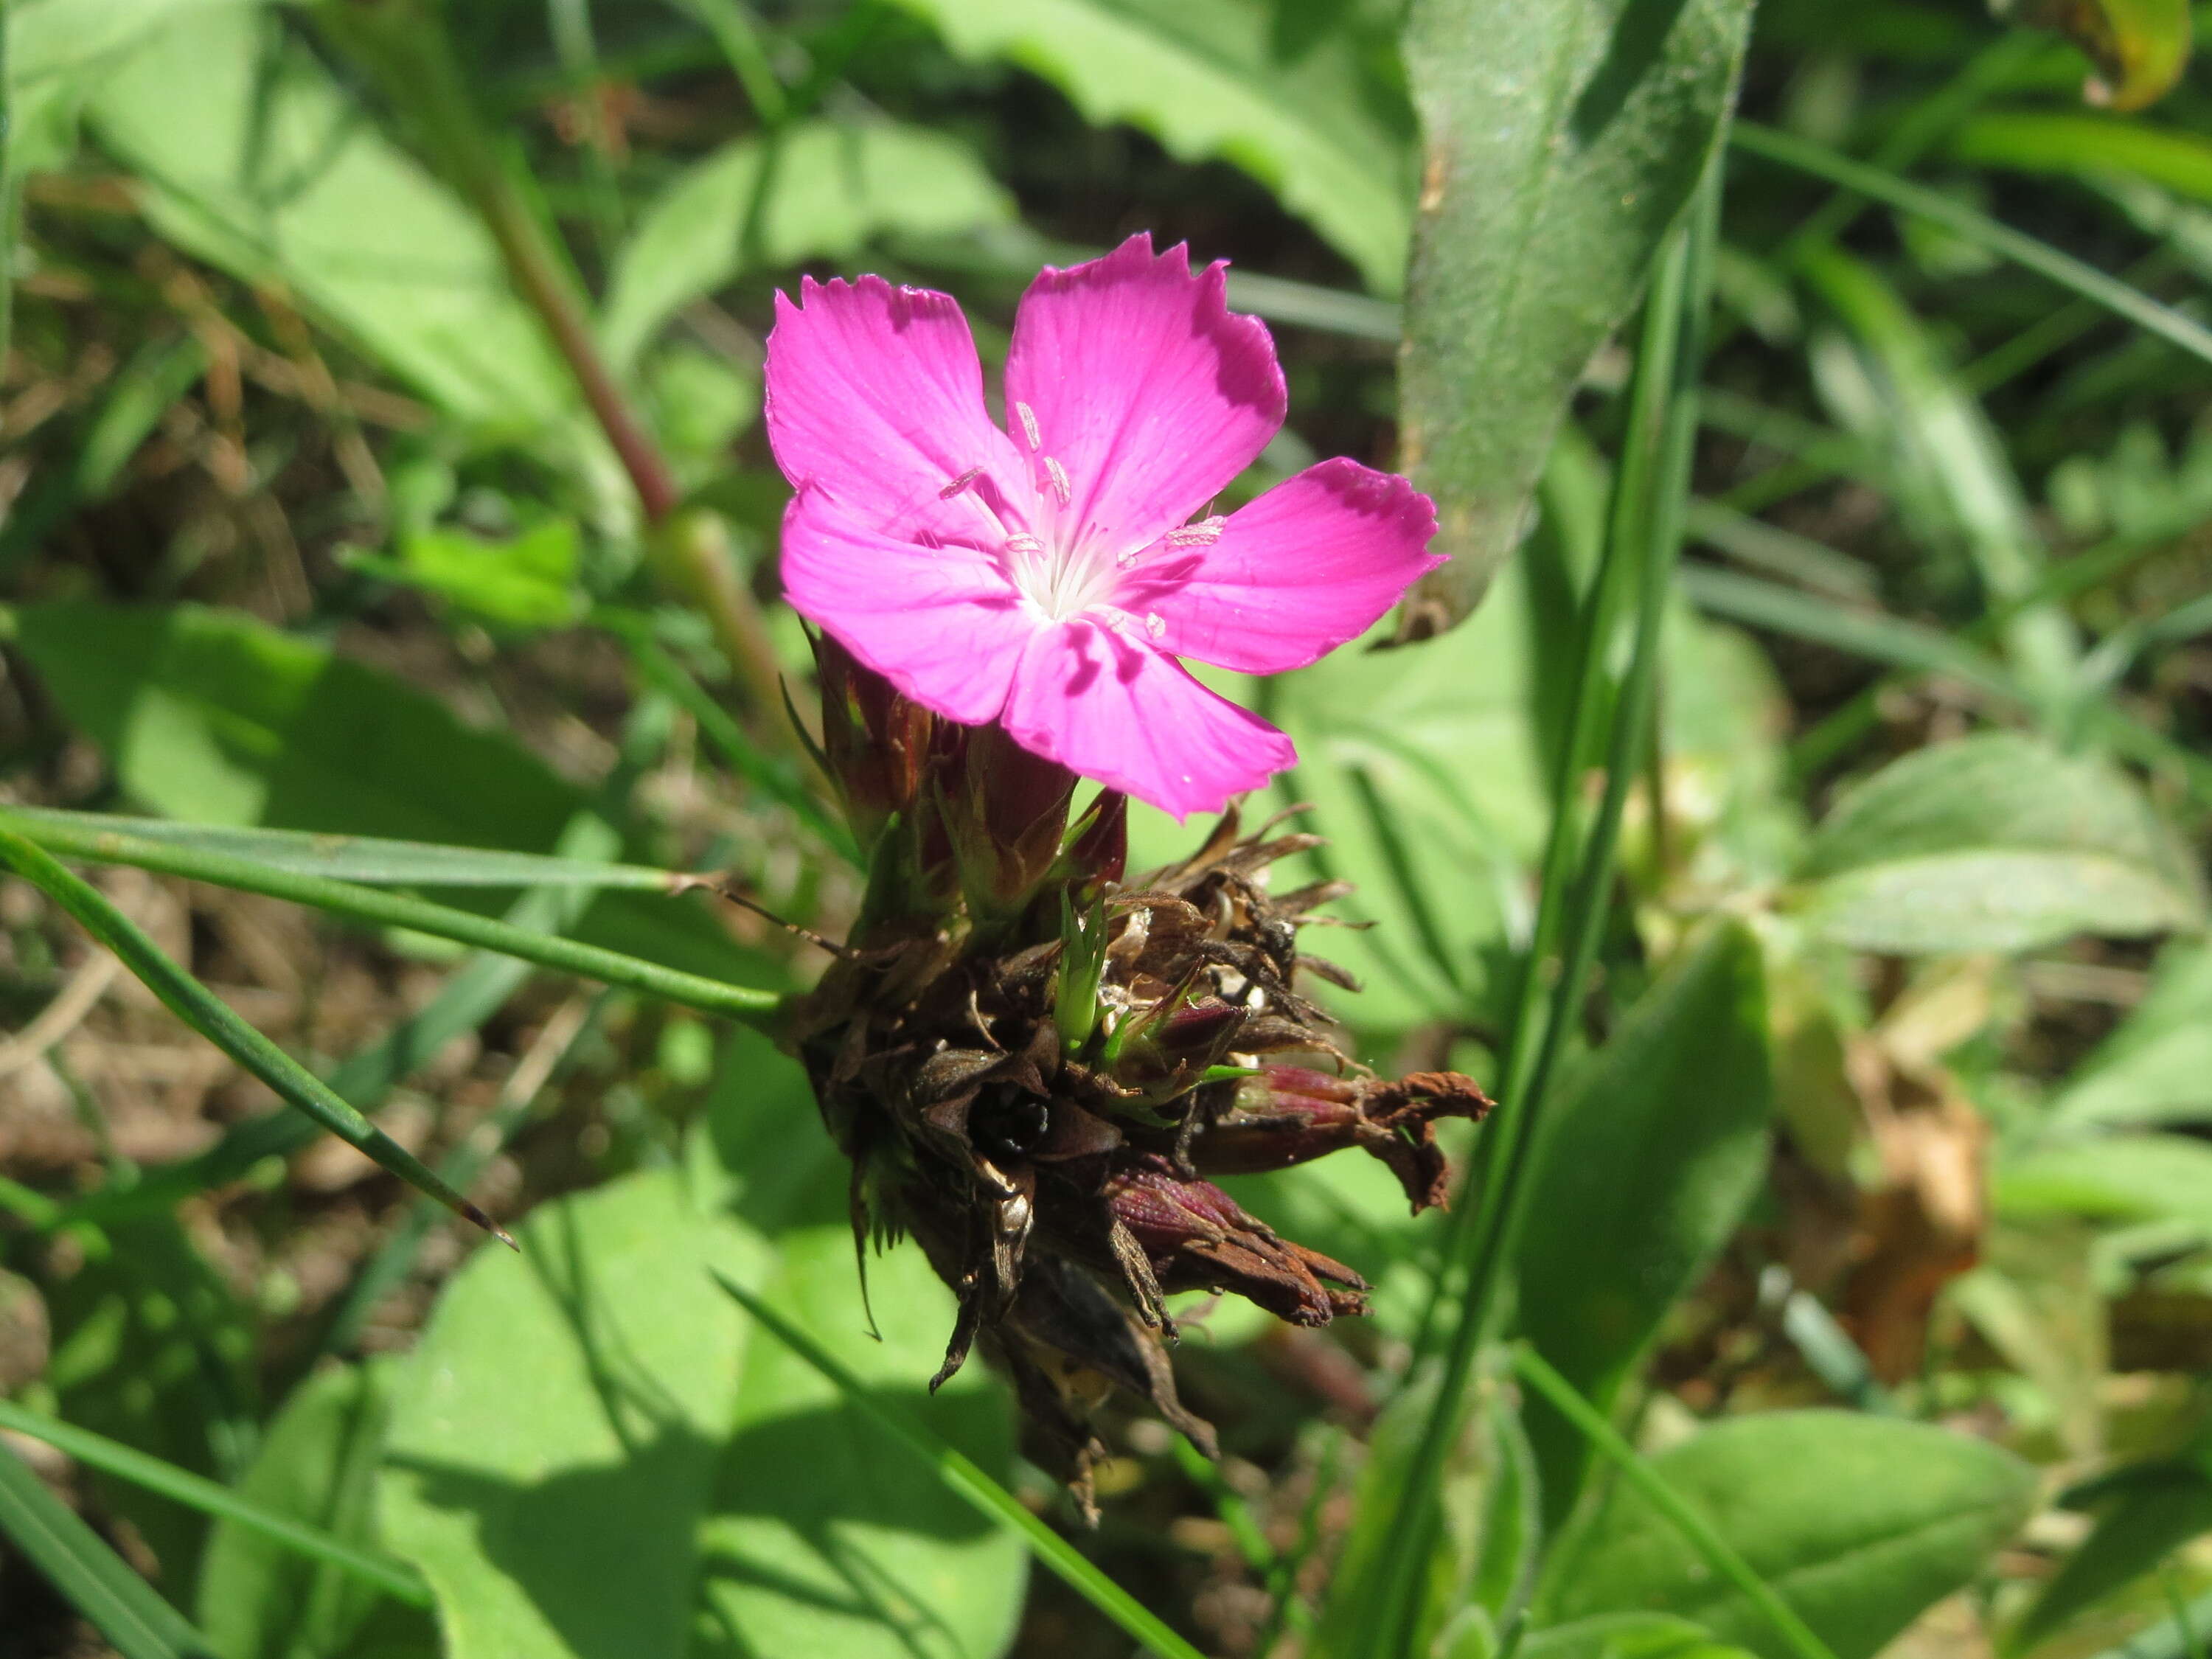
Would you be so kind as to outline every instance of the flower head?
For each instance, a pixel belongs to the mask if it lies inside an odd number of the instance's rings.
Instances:
[[[778,463],[797,491],[785,518],[781,572],[792,605],[915,703],[963,725],[998,724],[1024,749],[1176,814],[1218,810],[1296,758],[1286,736],[1198,683],[1178,658],[1258,674],[1303,666],[1367,629],[1430,567],[1434,506],[1402,478],[1338,459],[1308,468],[1226,517],[1209,514],[1209,502],[1257,457],[1285,418],[1285,386],[1265,325],[1226,310],[1224,264],[1192,273],[1182,246],[1157,256],[1141,234],[1099,260],[1041,274],[1020,303],[1006,365],[1005,427],[988,413],[978,356],[963,316],[950,297],[870,277],[802,284],[799,303],[779,295],[765,376],[768,434]]]

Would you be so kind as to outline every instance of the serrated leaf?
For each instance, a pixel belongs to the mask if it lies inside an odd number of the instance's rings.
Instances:
[[[1453,626],[1471,610],[1526,530],[1534,489],[1572,390],[1592,355],[1632,308],[1652,257],[1702,172],[1733,90],[1752,9],[1746,0],[1689,0],[1660,7],[1614,0],[1417,0],[1408,18],[1404,50],[1424,127],[1423,181],[1411,264],[1401,388],[1403,455],[1417,482],[1438,501],[1441,530],[1434,549],[1453,558],[1417,590],[1408,617],[1431,628]]]
[[[2028,1516],[2034,1497],[2035,1474],[2026,1464],[1990,1443],[1935,1426],[1837,1411],[1762,1413],[1723,1421],[1650,1459],[1650,1469],[1705,1515],[1757,1575],[1781,1595],[1840,1659],[1869,1659],[1925,1607],[1967,1583]],[[1549,1564],[1539,1604],[1553,1621],[1627,1612],[1666,1613],[1690,1620],[1766,1659],[1795,1659],[1767,1621],[1732,1585],[1716,1578],[1680,1532],[1625,1485],[1561,1540]]]
[[[2203,885],[2185,848],[2129,776],[2097,757],[2064,755],[2033,737],[1996,732],[1925,747],[1893,763],[1847,794],[1813,836],[1794,902],[1805,922],[1827,939],[1857,948],[1899,952],[2026,950],[2082,932],[2128,936],[2197,925],[2205,914]]]
[[[1091,123],[1125,121],[1145,130],[1180,161],[1225,161],[1260,179],[1354,264],[1371,289],[1395,293],[1402,276],[1410,220],[1412,119],[1402,86],[1376,64],[1390,63],[1384,8],[1351,4],[1320,8],[1283,0],[899,0],[933,24],[956,53],[970,59],[1008,58],[1055,84]]]
[[[733,140],[680,173],[645,209],[616,260],[599,329],[605,349],[617,367],[633,362],[653,333],[686,302],[714,291],[747,269],[782,269],[814,258],[846,261],[878,234],[950,235],[1013,220],[1015,204],[969,149],[945,135],[912,125],[814,120],[769,135]]]

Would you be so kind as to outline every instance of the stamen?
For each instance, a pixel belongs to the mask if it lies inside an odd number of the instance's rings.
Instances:
[[[1168,532],[1164,539],[1170,546],[1208,545],[1220,539],[1224,526],[1222,519],[1213,518]]]
[[[1047,456],[1043,462],[1049,476],[1053,489],[1061,506],[1065,507],[1072,505],[1072,489],[1066,470],[1057,459]]]
[[[980,465],[969,469],[960,475],[942,489],[939,493],[940,500],[950,500],[967,489],[981,475],[983,470]]]
[[[1147,612],[1144,619],[1144,625],[1147,633],[1156,641],[1164,637],[1167,630],[1164,619],[1156,612]]]
[[[1040,430],[1034,412],[1026,403],[1017,401],[1014,405],[1018,417],[1026,436],[1029,446],[1033,452],[1041,447]]]

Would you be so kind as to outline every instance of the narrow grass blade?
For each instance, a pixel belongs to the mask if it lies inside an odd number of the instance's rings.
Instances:
[[[1711,614],[1803,639],[1895,667],[1950,675],[1978,689],[2013,702],[2023,696],[2006,669],[1994,658],[1939,629],[1865,609],[1853,608],[1758,578],[1707,566],[1691,566],[1680,572],[1680,586],[1695,605]]]
[[[1917,216],[1938,223],[1966,240],[2033,270],[2206,362],[2212,362],[2212,331],[2080,259],[2007,226],[1948,196],[1850,159],[1825,147],[1765,126],[1739,121],[1732,131],[1731,143],[1744,152],[1818,176]]]
[[[40,847],[0,827],[0,863],[47,894],[148,985],[169,1009],[294,1106],[393,1173],[510,1244],[514,1242],[485,1213],[441,1180],[436,1175],[182,969],[95,889],[60,866]]]
[[[0,1530],[73,1606],[87,1617],[126,1659],[215,1659],[207,1640],[110,1549],[84,1522],[57,1498],[14,1452],[0,1446]]]
[[[777,994],[690,974],[593,945],[533,932],[496,920],[405,895],[276,867],[213,851],[21,818],[0,812],[0,836],[12,828],[23,840],[94,862],[129,865],[284,899],[362,921],[453,939],[754,1024],[769,1024],[783,1003]]]
[[[455,1036],[477,1028],[508,1000],[528,977],[528,966],[510,957],[484,955],[467,962],[452,975],[428,1005],[332,1069],[326,1081],[338,1096],[372,1110],[397,1084],[426,1062]],[[320,1131],[315,1122],[294,1110],[282,1109],[233,1126],[210,1147],[192,1158],[148,1171],[131,1187],[100,1188],[64,1206],[56,1206],[42,1229],[82,1221],[102,1226],[139,1215],[165,1212],[193,1194],[244,1178],[266,1159],[286,1158],[307,1146]],[[516,911],[534,904],[539,896],[529,896]]]
[[[1368,1582],[1359,1619],[1362,1659],[1395,1659],[1415,1646],[1423,1565],[1432,1547],[1440,1482],[1462,1423],[1468,1388],[1525,1194],[1525,1176],[1539,1113],[1582,999],[1605,923],[1622,812],[1652,732],[1660,632],[1682,538],[1692,455],[1698,427],[1698,386],[1717,227],[1720,168],[1714,164],[1656,264],[1631,390],[1629,423],[1609,517],[1605,557],[1588,611],[1570,726],[1553,787],[1553,823],[1543,864],[1537,926],[1522,973],[1503,1070],[1500,1111],[1486,1136],[1478,1200],[1462,1205],[1447,1237],[1428,1328],[1447,1334],[1442,1377],[1375,1574]],[[1605,789],[1594,815],[1582,807],[1585,769],[1602,763]],[[1614,669],[1619,630],[1633,616],[1633,646],[1624,671]],[[1454,1267],[1463,1263],[1463,1290],[1454,1294]]]
[[[279,830],[239,828],[17,805],[8,808],[9,815],[41,832],[33,837],[53,848],[59,836],[71,838],[66,849],[83,857],[97,856],[84,838],[108,836],[224,855],[275,869],[365,884],[432,887],[560,887],[678,892],[694,878],[684,873],[645,866],[451,845]]]
[[[603,992],[592,1004],[575,1000],[555,1015],[507,1079],[487,1118],[441,1161],[437,1172],[456,1188],[466,1189],[507,1147],[528,1121],[543,1090],[557,1077],[612,993]],[[404,1281],[438,1215],[435,1207],[420,1200],[356,1276],[331,1316],[316,1346],[316,1357],[349,1351],[377,1304]]]
[[[1516,1375],[1559,1411],[1681,1534],[1718,1577],[1732,1583],[1765,1616],[1788,1647],[1802,1659],[1837,1659],[1833,1652],[1717,1532],[1710,1522],[1655,1473],[1638,1452],[1551,1365],[1526,1344],[1515,1345],[1514,1364]]]
[[[843,1395],[939,1473],[946,1486],[988,1519],[1008,1524],[1022,1534],[1038,1560],[1158,1659],[1202,1659],[1199,1651],[1138,1602],[975,1464],[901,1413],[872,1397],[864,1384],[809,1335],[742,1285],[717,1273],[721,1287],[757,1322],[835,1385]]]
[[[330,1563],[411,1606],[430,1607],[431,1595],[418,1572],[404,1562],[366,1553],[313,1527],[266,1507],[231,1488],[106,1437],[0,1401],[0,1427],[45,1442],[78,1461],[209,1515],[231,1519],[301,1554]]]

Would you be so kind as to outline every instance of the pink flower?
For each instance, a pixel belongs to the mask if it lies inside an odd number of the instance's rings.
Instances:
[[[798,305],[780,294],[766,367],[766,419],[775,457],[797,491],[785,517],[781,569],[791,604],[915,702],[964,725],[997,722],[1023,747],[1176,814],[1217,810],[1296,760],[1285,734],[1199,684],[1178,657],[1255,674],[1301,667],[1364,631],[1430,567],[1434,505],[1403,479],[1338,459],[1310,467],[1226,517],[1197,516],[1261,452],[1284,421],[1285,387],[1265,325],[1225,309],[1224,264],[1192,274],[1182,245],[1158,257],[1142,234],[1101,259],[1041,274],[1021,301],[1006,368],[1006,428],[988,416],[977,353],[962,312],[949,296],[868,277],[802,284]]]

